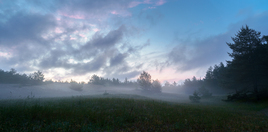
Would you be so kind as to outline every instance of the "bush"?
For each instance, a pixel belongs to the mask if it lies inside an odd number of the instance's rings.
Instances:
[[[192,102],[197,103],[200,101],[201,97],[198,96],[198,92],[196,91],[194,91],[193,95],[190,95],[189,98]]]
[[[77,91],[82,91],[83,85],[83,83],[78,83],[75,81],[71,80],[70,85],[70,89]]]
[[[106,91],[102,94],[105,95],[109,95],[109,93],[105,90]]]
[[[234,101],[247,102],[256,102],[262,100],[267,100],[268,98],[268,93],[266,89],[263,89],[258,92],[251,91],[247,90],[236,91],[235,93],[228,95],[226,100],[222,100],[228,102]]]

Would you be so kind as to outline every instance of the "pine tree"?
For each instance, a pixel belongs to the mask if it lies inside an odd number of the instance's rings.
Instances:
[[[266,56],[267,56],[268,50],[267,45],[263,44],[262,41],[261,37],[261,33],[249,28],[247,25],[246,27],[242,27],[238,33],[232,39],[234,43],[227,43],[228,46],[232,49],[232,53],[228,53],[231,58],[232,56],[232,61],[227,61],[227,72],[228,72],[227,76],[228,80],[226,82],[232,85],[227,85],[234,88],[235,88],[239,87],[240,89],[247,90],[252,90],[256,93],[258,94],[261,84],[264,80],[267,80],[267,72],[268,74],[267,64],[268,60]]]

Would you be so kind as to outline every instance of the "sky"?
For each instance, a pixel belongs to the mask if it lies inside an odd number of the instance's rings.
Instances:
[[[16,69],[18,73],[32,73],[38,70],[42,71],[47,79],[66,81],[74,80],[87,82],[93,74],[106,78],[114,78],[136,80],[143,70],[152,75],[152,79],[158,79],[163,83],[167,81],[171,82],[175,81],[181,83],[187,78],[191,78],[195,76],[198,78],[203,78],[208,68],[223,61],[224,65],[226,61],[231,59],[226,52],[231,52],[226,42],[232,42],[231,37],[234,37],[241,27],[246,25],[264,35],[268,35],[268,0],[223,0],[225,1],[216,0],[108,0],[0,0],[0,69],[8,71],[12,68]]]

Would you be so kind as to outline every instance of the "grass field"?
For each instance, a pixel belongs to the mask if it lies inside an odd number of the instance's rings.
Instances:
[[[229,103],[217,105],[210,105],[187,103],[166,102],[164,101],[150,99],[146,97],[135,95],[105,95],[100,96],[86,96],[62,98],[32,99],[8,100],[0,100],[0,131],[218,131],[268,131],[268,118],[262,111],[267,108],[268,104],[264,102],[256,104],[234,103]]]

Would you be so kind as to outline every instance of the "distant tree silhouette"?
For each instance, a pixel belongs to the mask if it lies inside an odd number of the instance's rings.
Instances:
[[[30,79],[31,79],[33,84],[41,84],[44,80],[45,79],[43,73],[42,72],[38,70],[38,71],[33,73],[33,74],[30,75]]]
[[[128,84],[129,82],[127,78],[125,78],[124,83],[124,84]]]
[[[146,91],[150,91],[151,89],[152,82],[151,81],[151,75],[148,73],[144,71],[143,71],[139,77],[137,81],[141,89],[145,90]]]
[[[101,85],[101,81],[100,77],[94,74],[91,78],[89,82],[90,84]]]
[[[214,68],[210,66],[207,71],[204,79],[204,85],[209,88],[212,89],[218,89],[222,87],[221,84],[222,83],[223,83],[224,76],[226,68],[222,62],[218,65],[215,65]]]
[[[169,87],[171,85],[167,80],[164,86],[166,87]]]
[[[207,71],[204,79],[208,84],[211,84],[213,80],[213,68],[210,66]]]
[[[177,84],[174,80],[173,85],[175,88],[177,85]]]
[[[161,93],[162,89],[162,88],[161,84],[159,80],[153,80],[152,85],[152,91],[157,93]]]
[[[0,69],[0,83],[11,84],[40,84],[42,83],[44,79],[44,74],[43,76],[42,72],[38,71],[34,73],[29,75],[29,76],[25,74],[21,74],[17,73],[17,71],[13,68],[11,68],[10,71],[4,71]]]
[[[157,80],[153,80],[152,82],[151,75],[147,72],[143,71],[140,75],[138,79],[137,80],[138,83],[141,89],[142,89],[146,92],[158,92],[158,93],[162,91],[162,87],[160,82]]]
[[[118,77],[117,79],[113,78],[111,79],[107,78],[105,79],[102,77],[100,77],[94,74],[93,77],[92,75],[88,83],[88,84],[101,85],[106,87],[109,86],[123,86],[132,87],[136,87],[138,85],[137,82],[128,81],[128,80],[126,77],[124,82],[119,81]]]

